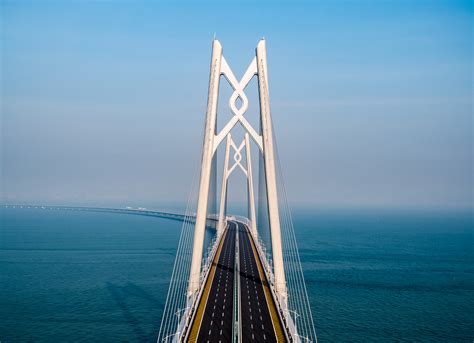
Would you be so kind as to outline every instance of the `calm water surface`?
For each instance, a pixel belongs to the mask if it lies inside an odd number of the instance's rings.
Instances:
[[[319,339],[323,342],[472,342],[474,338],[474,270],[474,235],[472,214],[450,214],[411,212],[320,212],[296,211],[294,217],[295,226]],[[155,342],[178,239],[181,223],[158,218],[119,214],[25,209],[0,209],[0,342],[61,342],[84,341]]]

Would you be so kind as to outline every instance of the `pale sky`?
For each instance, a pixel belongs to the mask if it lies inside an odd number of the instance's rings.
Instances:
[[[214,33],[223,45],[225,56],[239,78],[250,61],[259,38],[266,37],[272,111],[286,185],[291,204],[313,207],[473,208],[472,38],[473,7],[470,1],[362,1],[263,2],[259,4],[230,2],[74,1],[5,1],[1,3],[1,164],[2,202],[122,206],[131,205],[163,206],[186,201],[196,164],[199,158],[206,105],[211,44]]]

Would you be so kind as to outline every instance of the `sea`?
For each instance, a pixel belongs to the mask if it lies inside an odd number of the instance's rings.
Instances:
[[[473,214],[469,211],[374,210],[343,210],[293,209],[294,225],[319,342],[474,342],[474,235]],[[128,214],[22,208],[0,208],[0,342],[155,342],[158,332],[181,227],[180,221]]]

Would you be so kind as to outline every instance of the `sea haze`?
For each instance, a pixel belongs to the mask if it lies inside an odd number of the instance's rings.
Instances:
[[[310,211],[296,210],[294,214],[295,229],[318,336],[321,342],[380,341],[472,342],[474,338],[474,275],[472,266],[474,259],[474,234],[472,213],[352,211]],[[0,213],[0,341],[5,342],[32,341],[156,341],[181,226],[180,222],[158,218],[133,215],[55,210],[1,208]]]

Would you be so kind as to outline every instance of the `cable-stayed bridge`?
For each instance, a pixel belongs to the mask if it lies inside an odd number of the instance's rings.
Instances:
[[[253,59],[241,79],[237,79],[223,55],[223,50],[219,41],[213,40],[207,108],[202,149],[202,155],[186,210],[162,320],[157,342],[317,342],[316,335],[280,166],[271,116],[269,96],[267,63],[265,39],[258,43]],[[240,172],[244,175],[247,210],[244,217],[228,213],[230,192],[229,181],[233,172]],[[254,123],[249,116],[249,99],[245,92],[256,79],[258,109]],[[219,104],[219,97],[225,80],[231,86],[231,94],[228,101],[230,111],[226,111]],[[235,143],[240,128],[242,139]],[[218,155],[224,156],[219,164]],[[256,178],[258,187],[253,186]]]

